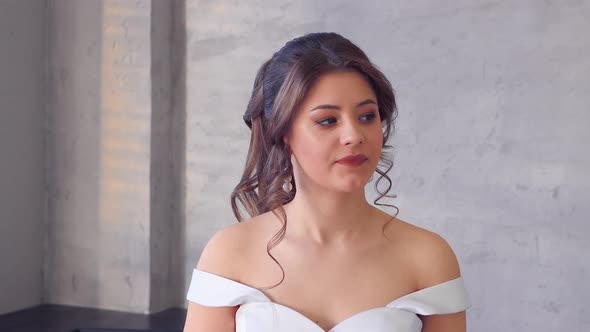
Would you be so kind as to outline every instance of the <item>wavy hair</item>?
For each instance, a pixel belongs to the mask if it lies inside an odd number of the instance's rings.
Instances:
[[[393,161],[387,158],[384,150],[392,147],[386,144],[394,129],[394,121],[397,117],[397,109],[393,88],[383,73],[374,65],[360,48],[347,39],[336,33],[310,33],[292,40],[288,42],[259,68],[254,82],[252,94],[243,117],[244,121],[251,130],[250,144],[243,173],[241,179],[231,194],[231,204],[233,212],[239,223],[244,220],[239,204],[252,217],[271,211],[283,222],[283,226],[271,239],[267,245],[267,253],[279,266],[284,274],[281,281],[272,287],[278,286],[284,279],[285,273],[281,265],[269,251],[285,237],[287,217],[282,205],[292,201],[297,189],[293,180],[289,148],[282,139],[289,131],[296,111],[314,82],[323,74],[334,71],[355,71],[361,74],[368,82],[376,95],[383,132],[383,149],[376,172],[379,176],[375,183],[375,189],[379,195],[373,204],[390,206],[399,211],[394,205],[379,203],[384,197],[395,197],[388,194],[393,184],[387,173],[393,168]],[[282,189],[285,181],[291,181],[292,190],[288,192]],[[382,190],[379,185],[383,180],[387,183]]]

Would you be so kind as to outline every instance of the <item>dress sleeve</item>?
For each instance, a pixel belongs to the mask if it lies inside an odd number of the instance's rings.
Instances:
[[[194,268],[186,299],[189,301],[205,306],[215,307],[230,306],[235,306],[250,302],[266,302],[267,298],[258,290],[235,281],[221,276],[200,270]]]
[[[423,315],[447,314],[460,312],[468,309],[471,305],[464,284],[462,277],[458,278],[420,290],[402,297],[388,305],[389,306]]]

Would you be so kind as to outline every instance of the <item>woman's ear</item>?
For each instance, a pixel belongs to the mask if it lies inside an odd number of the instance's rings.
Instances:
[[[293,153],[292,152],[289,144],[289,139],[288,141],[287,135],[283,135],[282,138],[284,144],[289,154]]]

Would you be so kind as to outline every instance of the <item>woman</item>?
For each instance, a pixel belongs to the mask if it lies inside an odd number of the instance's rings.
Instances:
[[[436,234],[405,222],[374,207],[365,198],[365,187],[376,171],[379,175],[375,187],[382,198],[388,193],[379,191],[379,182],[385,179],[390,189],[392,183],[386,173],[393,167],[382,152],[391,133],[397,113],[393,91],[389,82],[356,45],[336,33],[312,33],[290,41],[262,66],[256,77],[252,96],[243,119],[252,131],[244,175],[232,194],[232,206],[239,223],[220,230],[207,243],[195,269],[187,297],[189,304],[184,331],[256,332],[279,331],[308,332],[397,331],[454,332],[466,330],[465,310],[468,305],[457,259],[445,240]],[[244,221],[238,202],[252,218]]]

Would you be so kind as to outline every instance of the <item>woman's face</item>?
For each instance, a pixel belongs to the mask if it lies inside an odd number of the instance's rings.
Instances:
[[[368,82],[356,71],[339,71],[325,74],[319,77],[311,87],[295,115],[290,132],[285,137],[285,142],[290,146],[297,185],[299,189],[305,188],[310,181],[327,189],[343,192],[352,192],[364,188],[376,169],[381,153],[383,142],[383,136],[376,96]]]

